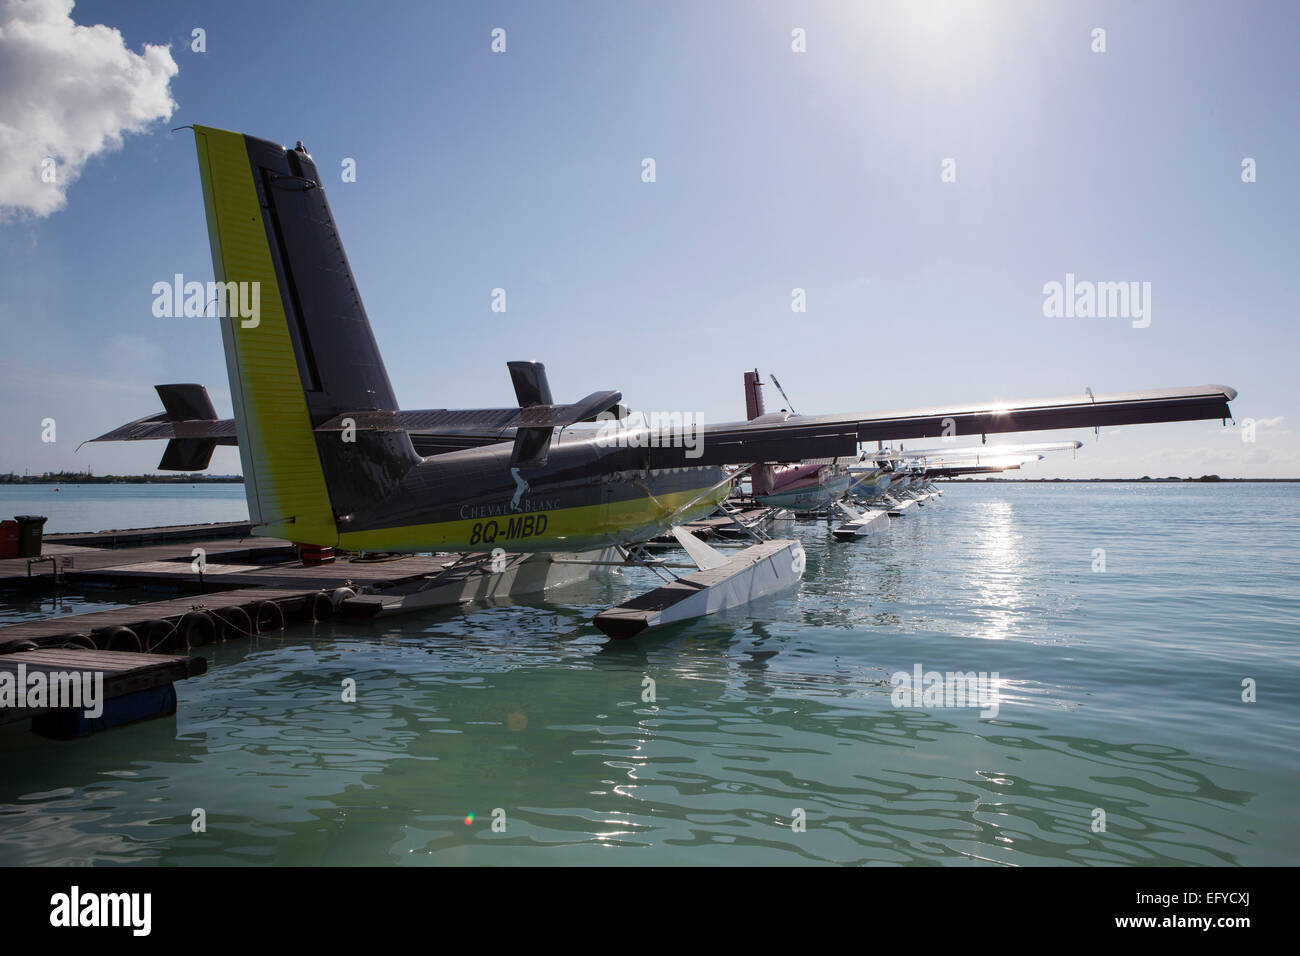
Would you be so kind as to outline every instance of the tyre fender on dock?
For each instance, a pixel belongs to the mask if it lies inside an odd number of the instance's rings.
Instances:
[[[142,652],[143,644],[135,631],[128,627],[122,626],[116,626],[107,629],[102,633],[97,642],[102,649],[114,651]]]
[[[143,644],[145,651],[151,653],[169,649],[177,644],[179,640],[177,626],[170,621],[161,619],[153,619],[138,626],[138,632]]]
[[[254,624],[254,633],[260,634],[268,630],[280,630],[284,628],[285,620],[283,611],[277,603],[273,601],[267,600],[259,602],[254,606],[250,616]]]
[[[334,618],[336,604],[330,592],[320,591],[312,595],[307,605],[311,620],[315,623],[319,623]]]
[[[88,634],[82,633],[66,633],[58,636],[57,640],[58,642],[57,646],[68,648],[95,649],[95,644],[92,638]]]
[[[254,636],[255,630],[251,619],[248,613],[244,608],[236,606],[213,609],[212,615],[217,619],[221,640],[229,640]]]
[[[217,632],[216,623],[210,615],[203,611],[194,610],[185,614],[180,620],[177,626],[177,630],[187,646],[192,647],[201,646],[214,640]]]

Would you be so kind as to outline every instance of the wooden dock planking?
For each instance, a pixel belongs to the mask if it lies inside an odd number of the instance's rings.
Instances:
[[[197,606],[210,610],[272,601],[284,610],[297,611],[319,591],[329,591],[350,584],[397,583],[439,573],[459,559],[460,555],[409,555],[377,560],[338,560],[330,563],[305,565],[297,559],[290,542],[272,538],[222,538],[197,540],[171,540],[152,545],[117,549],[89,547],[67,543],[52,543],[45,549],[51,557],[70,556],[73,566],[60,569],[62,579],[69,584],[110,585],[135,588],[163,586],[189,592],[172,599],[0,626],[0,656],[27,641],[39,644],[64,634],[87,634],[115,627],[137,628],[143,623],[160,619],[175,622]],[[28,581],[28,558],[0,560],[0,586]],[[53,573],[49,562],[32,566],[32,577],[48,582]],[[193,548],[203,547],[205,562],[202,578],[193,568]],[[180,529],[138,529],[139,534]],[[283,558],[271,563],[258,563],[273,558]]]
[[[50,562],[46,561],[29,565],[30,558],[0,558],[0,586],[25,583],[29,577],[52,577],[54,568]],[[42,558],[68,556],[75,563],[82,561],[92,561],[101,553],[98,549],[67,545],[44,545]]]
[[[296,590],[278,587],[236,589],[201,595],[189,595],[178,598],[80,614],[73,614],[13,624],[0,627],[0,661],[4,660],[6,646],[25,641],[39,642],[64,634],[87,634],[107,628],[120,626],[129,627],[157,619],[176,621],[199,604],[208,610],[272,601],[283,608],[300,605],[316,593],[316,589]]]
[[[413,555],[389,561],[375,562],[339,560],[321,565],[305,565],[297,561],[261,566],[212,561],[210,555],[203,577],[203,585],[215,587],[275,587],[297,589],[333,589],[349,583],[364,584],[386,581],[393,583],[440,572],[458,559],[459,555],[419,556]],[[168,584],[197,587],[200,581],[188,562],[145,561],[84,570],[72,569],[66,575],[69,581],[119,584],[125,586]]]
[[[273,602],[290,616],[305,609],[317,594],[349,584],[399,583],[437,574],[464,557],[458,554],[409,555],[377,560],[338,560],[332,563],[305,565],[297,559],[291,542],[268,538],[212,537],[215,532],[232,533],[230,526],[200,526],[196,537],[193,526],[78,535],[47,536],[41,557],[70,558],[70,567],[60,563],[59,578],[70,584],[135,587],[166,586],[194,592],[163,600],[0,626],[0,674],[45,673],[76,671],[103,674],[105,700],[115,702],[98,717],[88,717],[83,709],[0,707],[0,724],[31,718],[34,731],[53,737],[75,737],[138,720],[175,713],[177,700],[173,682],[206,672],[206,660],[192,656],[54,646],[62,635],[101,633],[111,628],[128,627],[140,634],[141,625],[158,620],[177,622],[197,607],[209,611]],[[54,578],[54,566],[47,560],[30,566],[27,558],[0,560],[0,587],[48,587]],[[195,547],[204,548],[205,565],[202,580],[191,564]],[[124,543],[137,540],[157,543],[117,548],[89,546]]]
[[[105,701],[169,685],[176,681],[204,674],[208,663],[202,658],[183,655],[168,655],[76,649],[44,648],[0,656],[0,672],[11,673],[15,682],[21,673],[44,672],[47,676],[53,672],[87,672],[103,674],[103,694]],[[56,708],[0,707],[0,724],[56,713]]]
[[[44,547],[42,557],[71,557],[71,566],[65,569],[67,575],[138,563],[174,561],[187,573],[193,548],[202,546],[208,559],[217,559],[244,556],[250,560],[283,554],[287,558],[293,554],[291,543],[278,539],[231,539],[173,542],[126,549],[97,548],[55,543]],[[26,583],[29,576],[28,558],[0,559],[0,586]],[[55,569],[50,562],[44,561],[30,566],[30,576],[52,578]]]
[[[190,541],[212,538],[241,539],[251,535],[251,524],[247,521],[151,527],[147,528],[106,530],[94,532],[44,534],[44,542],[71,545],[82,545],[94,547],[114,547],[173,541]]]
[[[130,606],[18,623],[0,627],[0,655],[8,646],[25,641],[39,642],[62,634],[87,633],[117,626],[132,627],[157,619],[176,621],[199,604],[208,610],[271,601],[284,608],[298,609],[318,591],[335,589],[349,583],[357,585],[387,581],[395,583],[438,573],[457,560],[457,555],[410,556],[389,561],[363,562],[338,561],[321,565],[303,565],[299,562],[263,566],[208,564],[203,577],[204,592]],[[148,561],[140,563],[93,569],[72,569],[65,575],[69,582],[113,583],[126,586],[170,584],[198,588],[199,580],[188,561]]]

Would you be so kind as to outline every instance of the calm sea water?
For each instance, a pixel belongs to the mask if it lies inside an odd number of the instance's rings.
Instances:
[[[153,484],[85,485],[43,485],[0,485],[0,520],[20,514],[44,515],[49,519],[44,526],[44,533],[86,532],[208,522],[245,521],[249,519],[243,484],[157,485]]]
[[[296,627],[281,637],[210,647],[210,673],[179,684],[180,714],[74,742],[51,743],[17,727],[0,728],[0,864],[90,863],[471,864],[1300,864],[1300,835],[1292,820],[1300,769],[1300,554],[1300,485],[947,485],[944,502],[898,522],[882,540],[836,544],[821,523],[798,526],[809,557],[802,587],[735,612],[621,644],[607,644],[589,622],[594,613],[652,583],[637,571],[555,592],[551,602],[433,613],[379,623]],[[984,720],[977,709],[893,706],[891,674],[922,670],[997,672],[998,716]],[[237,489],[146,489],[168,499],[143,505],[153,523],[228,519]],[[119,526],[132,486],[91,490],[80,527]],[[207,832],[191,832],[192,810],[206,810]],[[346,678],[357,681],[356,703],[340,701]],[[1255,681],[1257,701],[1243,702],[1243,680]],[[493,810],[504,813],[505,832],[493,832]],[[655,701],[643,700],[646,677],[654,681]]]

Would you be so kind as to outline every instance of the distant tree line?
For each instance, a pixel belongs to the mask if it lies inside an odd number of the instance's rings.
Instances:
[[[39,475],[19,475],[11,472],[6,474],[0,474],[0,485],[7,484],[179,484],[208,483],[243,483],[243,476],[210,476],[202,473],[167,475],[93,475],[77,472],[56,472]]]

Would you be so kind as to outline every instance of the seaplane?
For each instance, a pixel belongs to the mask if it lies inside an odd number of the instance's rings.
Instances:
[[[753,499],[764,506],[787,509],[802,517],[842,515],[851,498],[862,503],[889,495],[896,512],[937,499],[941,493],[928,484],[937,475],[1007,470],[1041,458],[1043,453],[1079,449],[1081,441],[990,446],[944,447],[908,451],[890,448],[860,455],[847,461],[837,458],[787,463],[756,463],[748,471]],[[757,369],[744,372],[747,421],[785,421],[786,409],[770,416],[766,413],[761,375]],[[770,377],[789,405],[789,399],[774,375]]]
[[[753,500],[765,506],[789,510],[797,515],[817,515],[825,513],[849,491],[852,481],[846,464],[833,458],[787,463],[757,462],[748,470]],[[769,416],[765,409],[762,381],[758,369],[744,372],[744,382],[747,422],[783,422],[790,413],[784,409]],[[774,377],[773,382],[780,388]]]
[[[942,493],[929,485],[930,479],[947,472],[937,472],[915,466],[905,466],[897,472],[883,472],[886,482],[898,478],[899,487],[870,484],[860,498],[850,495],[835,503],[834,507],[845,520],[831,530],[835,540],[846,541],[865,536],[874,536],[889,529],[889,519],[905,516],[909,508],[921,506],[928,502],[938,500]]]
[[[895,518],[906,514],[908,508],[921,506],[940,499],[943,493],[931,484],[934,478],[1015,470],[1033,461],[1043,460],[1046,452],[1077,451],[1083,445],[1079,440],[1047,443],[1032,443],[913,449],[882,449],[863,457],[872,459],[876,464],[856,469],[870,475],[876,474],[875,469],[886,469],[874,488],[868,483],[865,491],[869,501],[872,494],[883,499],[890,505],[889,514]]]
[[[904,447],[883,449],[863,455],[863,461],[870,459],[876,463],[909,462],[924,465],[929,472],[948,466],[958,467],[964,465],[973,467],[1012,468],[1043,458],[1046,453],[1076,451],[1083,446],[1081,441],[1056,442],[961,446],[956,444],[944,446],[908,450]]]
[[[874,458],[875,464],[849,467],[854,480],[848,495],[834,506],[846,520],[832,530],[833,537],[842,541],[878,534],[889,527],[888,518],[905,517],[911,509],[941,500],[942,492],[931,484],[934,479],[964,475],[994,473],[1017,469],[1032,461],[1043,460],[1040,451],[1054,451],[1080,448],[1082,443],[1075,441],[1014,446],[1017,452],[997,455],[984,454],[979,448],[927,450],[915,454],[891,451],[862,456],[862,461]]]
[[[889,519],[903,517],[911,509],[939,499],[942,493],[930,485],[930,480],[938,474],[921,464],[896,462],[884,464],[877,479],[857,483],[858,495],[851,494],[834,504],[835,510],[847,520],[831,530],[833,537],[842,541],[879,534],[889,528]]]
[[[921,506],[925,501],[914,491],[921,486],[924,474],[923,466],[900,463],[895,465],[889,476],[889,483],[879,498],[887,505],[889,517],[904,517],[910,509]]]
[[[260,291],[256,316],[233,313],[218,318],[235,416],[220,420],[201,384],[156,386],[164,408],[93,440],[167,440],[159,469],[191,471],[205,469],[217,444],[238,445],[253,534],[353,552],[455,553],[457,562],[400,594],[356,592],[338,599],[358,612],[380,614],[553,589],[581,572],[637,563],[663,572],[665,584],[594,617],[595,627],[615,640],[735,607],[797,584],[807,562],[798,539],[755,540],[729,556],[686,533],[681,525],[710,513],[726,498],[738,473],[760,462],[856,458],[861,443],[1055,429],[1228,418],[1235,389],[1214,385],[893,411],[803,416],[787,411],[742,422],[707,424],[689,438],[670,423],[651,426],[629,418],[619,390],[600,390],[572,403],[556,403],[541,362],[509,361],[515,405],[480,409],[403,409],[392,387],[323,188],[324,177],[301,142],[293,148],[241,133],[193,126],[215,278],[233,295],[247,284]],[[643,543],[666,532],[678,538],[694,570],[678,576],[644,551]]]

